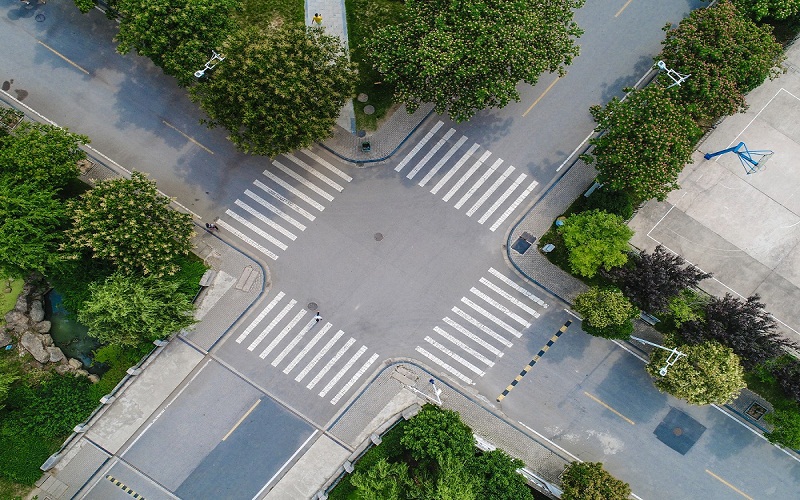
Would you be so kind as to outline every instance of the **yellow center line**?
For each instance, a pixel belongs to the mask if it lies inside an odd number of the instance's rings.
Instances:
[[[251,407],[239,420],[228,432],[221,440],[224,441],[233,433],[249,414],[254,410],[261,400],[259,398]]]
[[[633,0],[627,0],[627,1],[620,10],[616,13],[614,17],[616,18],[617,17],[623,12],[632,1]]]
[[[88,75],[90,74],[89,72],[71,60],[54,49],[43,42],[38,40],[39,45],[40,44],[73,66],[79,70],[83,72]]]
[[[625,416],[610,406],[588,392],[584,392],[585,395],[592,399],[606,408],[630,424],[635,426],[635,422]]]
[[[525,117],[538,103],[551,89],[555,84],[556,82],[560,80],[561,77],[557,77],[545,90],[533,103],[522,115],[522,117]]]
[[[162,123],[171,128],[177,132],[196,145],[203,149],[210,154],[214,155],[214,152],[180,130],[175,126],[164,120],[162,120]]]
[[[743,492],[731,484],[709,470],[707,469],[704,471],[719,481],[744,497],[749,500],[753,500],[753,498]]]

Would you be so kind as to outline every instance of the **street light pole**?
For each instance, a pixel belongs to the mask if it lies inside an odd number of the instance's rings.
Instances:
[[[196,78],[200,78],[204,75],[207,70],[212,69],[220,62],[224,60],[226,57],[212,50],[212,56],[210,60],[206,62],[203,68],[193,73]]]
[[[692,75],[688,74],[681,74],[674,70],[668,68],[663,60],[659,60],[656,65],[661,70],[666,72],[668,76],[672,79],[674,83],[666,88],[670,88],[674,86],[679,86],[687,79]]]
[[[682,356],[688,356],[684,353],[683,353],[676,348],[669,349],[669,348],[660,345],[637,337],[631,336],[630,338],[639,342],[645,344],[671,352],[666,361],[666,364],[659,370],[659,374],[663,377],[666,376],[668,368],[674,365],[677,360]]]
[[[425,398],[431,401],[440,406],[442,405],[442,401],[440,397],[442,393],[442,390],[438,388],[435,383],[435,380],[431,378],[429,380],[435,399],[427,394],[409,385],[406,385],[407,388]]]

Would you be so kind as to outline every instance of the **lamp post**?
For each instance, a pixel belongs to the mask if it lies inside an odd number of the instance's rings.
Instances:
[[[688,74],[681,74],[674,70],[668,68],[663,60],[659,60],[656,65],[659,69],[666,72],[668,76],[672,79],[674,83],[666,88],[670,88],[677,85],[678,86],[692,75]]]
[[[204,75],[207,70],[212,69],[220,62],[224,60],[226,57],[212,50],[212,56],[210,60],[206,62],[203,68],[193,73],[196,78],[200,78]]]
[[[440,406],[442,405],[442,401],[440,397],[442,390],[437,387],[433,378],[429,379],[429,380],[435,399],[429,395],[415,388],[410,385],[405,385],[408,389],[431,401]]]
[[[682,356],[686,356],[686,354],[681,352],[676,348],[669,349],[669,348],[660,345],[637,337],[631,336],[630,338],[639,342],[658,348],[671,352],[667,359],[664,367],[660,368],[659,373],[662,377],[666,376],[668,368],[674,365],[677,360]]]

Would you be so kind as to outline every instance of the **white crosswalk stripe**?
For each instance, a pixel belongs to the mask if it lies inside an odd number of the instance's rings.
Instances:
[[[310,150],[304,150],[304,153],[315,161],[343,179],[348,183],[352,181],[352,178],[341,170],[334,166],[326,160],[322,158]]]
[[[279,292],[273,299],[259,314],[255,319],[242,333],[236,340],[237,343],[241,343],[258,325],[274,307],[286,294],[283,292]]]
[[[314,321],[309,321],[307,325],[302,329],[271,363],[272,367],[277,367],[283,360],[300,342],[308,332],[317,323]],[[328,323],[324,327],[323,335],[332,324]]]
[[[339,330],[312,359],[302,371],[295,377],[295,381],[300,382],[313,368],[320,360],[333,346],[344,334],[343,330]]]
[[[494,366],[494,362],[493,362],[486,357],[480,353],[454,337],[439,327],[438,326],[433,329],[443,337],[467,352],[485,364],[491,367]]]
[[[266,192],[276,199],[280,201],[310,221],[314,221],[316,217],[312,214],[260,181],[256,179],[253,184]]]
[[[435,134],[443,125],[443,121],[439,121],[423,138],[412,150],[398,165],[395,169],[396,172],[400,172],[407,164],[425,145]]]
[[[424,187],[431,178],[438,173],[442,166],[444,166],[455,153],[467,140],[467,136],[462,136],[456,144],[450,148],[450,149],[431,169],[423,178],[418,185]]]
[[[531,323],[526,320],[506,307],[474,287],[471,287],[470,292],[479,297],[486,302],[507,315],[510,318],[521,324],[525,328],[531,327]]]
[[[429,336],[426,336],[424,340],[439,350],[471,371],[482,377],[486,373],[476,366],[454,352],[445,346],[441,344]]]
[[[484,224],[489,217],[494,213],[517,188],[527,176],[524,174],[520,174],[518,177],[494,203],[490,207],[487,211],[478,221],[480,224]]]
[[[262,332],[247,348],[249,351],[253,351],[263,340],[269,333],[280,321],[294,306],[297,302],[293,298],[278,314],[268,325]]]
[[[282,250],[286,250],[287,245],[283,243],[260,228],[233,211],[229,209],[226,210],[226,214],[238,222],[268,241]]]
[[[470,307],[495,323],[519,339],[521,337],[521,333],[514,328],[509,325],[466,297],[462,297],[461,301]]]
[[[273,182],[299,198],[319,211],[324,211],[325,207],[304,193],[280,178],[268,170],[266,170],[261,173]]]
[[[297,236],[284,228],[250,206],[240,200],[237,199],[234,204],[241,208],[269,226],[279,232],[293,241],[297,238]]]
[[[443,368],[448,372],[452,374],[469,385],[473,385],[475,383],[470,378],[466,376],[425,349],[419,346],[414,349],[424,356]]]
[[[248,189],[246,189],[244,194],[254,200],[254,201],[275,214],[298,229],[302,231],[306,230],[306,226],[295,219]]]
[[[512,281],[512,280],[493,268],[489,268],[489,273],[493,275],[517,291],[521,293],[535,302],[544,308],[549,306],[541,299],[528,290]]]
[[[310,174],[316,177],[329,186],[333,188],[339,192],[342,192],[344,188],[339,184],[312,167],[302,160],[293,155],[289,153],[285,153],[284,156],[289,159],[294,163]]]
[[[303,317],[306,313],[306,309],[300,309],[296,315],[272,341],[259,355],[260,359],[265,359],[269,354],[277,345],[289,332]]]
[[[467,171],[446,194],[442,199],[443,201],[448,202],[452,197],[472,176],[483,164],[490,155],[491,157],[491,152],[486,151]]]
[[[273,165],[285,174],[315,193],[329,201],[333,201],[334,197],[325,191],[295,172],[276,160],[273,160]]]
[[[455,129],[451,128],[431,149],[415,167],[408,173],[407,178],[412,180],[414,177],[434,155],[446,142],[455,132]]]
[[[312,339],[295,357],[283,370],[283,374],[289,374],[294,368],[318,342],[333,325],[330,323],[326,323],[322,328]],[[340,331],[341,335],[345,332]]]
[[[505,220],[512,213],[533,190],[538,184],[538,181],[533,181],[518,197],[506,210],[489,229],[494,232]]]
[[[513,297],[513,296],[485,278],[481,278],[480,282],[492,290],[496,293],[526,312],[535,318],[537,318],[541,315],[539,313],[531,308],[521,301]]]
[[[355,343],[355,339],[351,337],[328,362],[317,374],[311,381],[307,386],[308,389],[313,389],[319,381],[332,367],[345,352]]]
[[[362,366],[340,390],[332,399],[330,403],[335,405],[350,389],[379,357],[378,353],[374,353]]]
[[[443,177],[434,187],[430,192],[433,194],[437,194],[440,189],[452,178],[463,165],[475,152],[480,146],[475,142],[470,148],[462,157]]]
[[[497,159],[491,166],[462,197],[456,204],[455,207],[456,209],[460,209],[467,200],[472,197],[475,193],[497,169],[503,161],[502,159]]]
[[[367,346],[362,346],[332,378],[319,394],[320,397],[325,397],[332,388],[363,354],[367,350]]]
[[[255,241],[237,229],[228,224],[222,220],[217,221],[217,225],[231,234],[232,234],[273,260],[277,260],[278,256]]]
[[[466,212],[467,216],[471,217],[499,187],[508,177],[514,170],[514,166],[509,166],[503,174],[498,178],[495,181],[473,205],[470,209]]]
[[[455,321],[448,317],[444,317],[443,321],[474,342],[478,344],[496,356],[501,357],[503,356],[503,352],[496,348]],[[512,345],[509,341],[508,346]]]

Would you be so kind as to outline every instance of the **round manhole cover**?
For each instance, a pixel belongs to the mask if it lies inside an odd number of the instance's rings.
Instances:
[[[679,436],[683,434],[683,432],[682,428],[678,427],[676,427],[675,429],[674,427],[673,433],[675,436]]]
[[[317,310],[318,308],[318,304],[315,302],[309,302],[307,308],[310,310]]]
[[[363,93],[360,93],[357,98],[358,101],[361,102],[367,102],[368,98],[367,94]]]
[[[360,138],[362,138],[366,136],[366,131],[364,130],[360,130],[357,132],[357,136]]]
[[[366,105],[365,107],[364,105],[363,111],[366,115],[370,115],[374,114],[375,110],[374,106],[370,105]]]
[[[374,235],[374,239],[377,241],[381,241],[383,238],[383,234],[381,233],[375,233]]]

